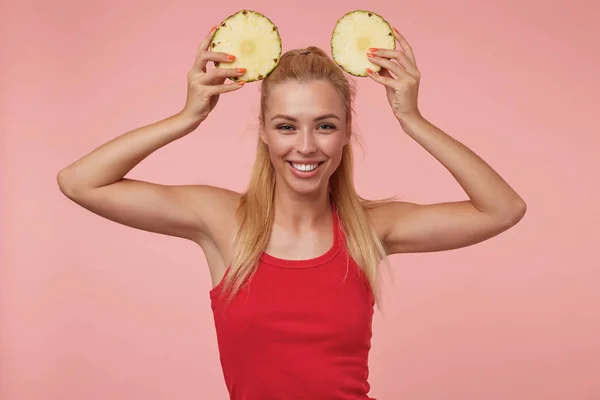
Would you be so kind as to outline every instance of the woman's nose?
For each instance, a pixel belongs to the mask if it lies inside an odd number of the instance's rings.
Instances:
[[[306,154],[315,152],[317,148],[315,139],[314,134],[311,130],[304,129],[299,131],[297,135],[296,145],[296,149],[299,153]]]

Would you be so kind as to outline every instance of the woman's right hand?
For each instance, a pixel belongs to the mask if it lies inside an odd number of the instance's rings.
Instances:
[[[215,31],[214,27],[200,45],[196,59],[188,74],[187,99],[182,113],[198,123],[204,121],[217,104],[220,94],[231,92],[237,90],[243,86],[245,82],[241,81],[226,84],[224,83],[228,77],[239,77],[245,73],[245,69],[241,68],[213,68],[207,71],[207,66],[208,62],[228,63],[235,60],[235,56],[220,52],[213,52],[208,50]]]

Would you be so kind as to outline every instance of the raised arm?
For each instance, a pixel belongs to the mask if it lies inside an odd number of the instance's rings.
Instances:
[[[196,241],[206,234],[205,215],[226,196],[236,196],[233,192],[209,186],[170,186],[128,179],[124,176],[149,155],[164,146],[187,135],[199,127],[216,105],[219,95],[239,89],[244,83],[224,83],[228,76],[240,76],[244,72],[229,68],[206,70],[208,61],[231,62],[231,55],[207,51],[215,30],[211,30],[200,46],[196,60],[188,75],[188,86],[186,103],[182,111],[168,118],[123,134],[104,144],[60,171],[57,178],[60,189],[67,197],[83,207],[101,216],[116,222],[139,229],[186,238]]]
[[[422,205],[405,202],[392,202],[370,211],[389,254],[439,251],[460,248],[475,244],[496,236],[519,222],[526,212],[526,203],[505,180],[474,152],[423,118],[415,117],[414,120],[405,119],[402,124],[403,129],[425,149],[446,167],[465,191],[469,199],[462,201]]]
[[[369,76],[384,86],[390,105],[403,130],[447,169],[465,191],[469,199],[464,201],[424,205],[401,202],[393,202],[370,210],[372,219],[389,254],[408,252],[426,252],[452,249],[468,246],[490,238],[508,229],[520,221],[526,211],[526,203],[504,179],[473,151],[425,119],[418,110],[417,99],[420,77],[412,48],[396,30],[396,36],[402,50],[372,49],[370,55],[372,62],[381,66],[382,70],[378,75],[369,70]]]

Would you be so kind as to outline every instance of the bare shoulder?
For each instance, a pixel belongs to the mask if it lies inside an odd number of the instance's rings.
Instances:
[[[202,223],[202,231],[205,236],[197,239],[201,241],[208,238],[214,240],[224,235],[231,233],[235,226],[235,218],[242,194],[225,188],[208,185],[193,185],[191,186],[181,187],[189,194],[188,199],[193,203],[192,207],[200,218],[197,219]]]
[[[366,200],[362,203],[381,241],[385,241],[392,227],[393,227],[400,223],[407,218],[410,213],[418,208],[418,205],[414,203],[401,201],[374,201]]]
[[[242,195],[234,191],[212,186],[192,186],[185,189],[190,192],[190,199],[196,199],[194,208],[199,215],[198,220],[202,221],[202,227],[199,231],[203,233],[194,239],[195,243],[202,249],[209,268],[213,287],[219,283],[232,259],[235,231],[237,226],[236,215]]]
[[[517,205],[513,207],[515,211],[497,215],[487,214],[478,209],[469,201],[462,201],[428,204],[420,204],[398,201],[391,201],[385,203],[369,205],[365,207],[381,241],[384,245],[388,254],[439,251],[455,249],[470,246],[491,238],[514,226],[523,216],[525,211],[524,207]]]

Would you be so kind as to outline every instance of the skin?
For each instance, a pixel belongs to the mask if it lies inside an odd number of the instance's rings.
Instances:
[[[499,174],[475,153],[424,118],[418,108],[417,104],[421,74],[418,69],[413,50],[404,37],[394,28],[396,38],[400,46],[400,50],[370,49],[368,55],[373,63],[383,67],[378,74],[367,69],[370,78],[384,87],[389,104],[402,130],[420,145],[447,169],[465,191],[470,200],[426,205],[419,205],[406,202],[395,202],[374,210],[371,217],[390,254],[412,252],[427,252],[453,249],[472,245],[497,235],[513,226],[522,219],[526,211],[526,203]]]
[[[261,125],[260,138],[268,145],[272,162],[276,172],[275,203],[275,218],[272,238],[266,250],[269,254],[283,258],[294,259],[310,258],[324,253],[330,247],[333,240],[331,210],[328,199],[328,180],[340,164],[343,147],[349,140],[345,110],[332,84],[322,81],[305,83],[288,82],[277,85],[272,90],[266,105],[264,121]],[[293,173],[289,161],[302,164],[322,163],[318,169],[318,174],[310,179],[298,178]]]
[[[203,185],[168,186],[124,178],[127,173],[156,150],[196,130],[216,106],[220,95],[239,90],[245,83],[225,83],[227,77],[243,75],[244,70],[216,68],[207,71],[207,64],[232,62],[231,55],[209,51],[208,47],[214,33],[214,27],[200,46],[196,60],[189,72],[187,98],[182,111],[166,119],[128,132],[104,144],[60,171],[57,178],[61,191],[75,203],[107,219],[139,229],[188,239],[197,243],[205,254],[214,287],[221,280],[231,259],[235,221],[234,216],[241,194],[226,189]],[[401,50],[371,49],[372,62],[384,68],[377,74],[368,74],[374,82],[383,86],[392,111],[399,123],[399,134],[406,133],[449,170],[468,195],[469,200],[427,205],[397,202],[369,210],[370,216],[389,253],[436,251],[468,246],[492,237],[516,224],[526,212],[525,202],[492,168],[473,152],[425,119],[417,107],[418,86],[421,79],[412,49],[401,35],[396,31]],[[327,194],[328,180],[339,164],[343,148],[350,138],[344,108],[329,82],[296,83],[289,82],[273,88],[259,136],[269,147],[270,156],[276,171],[275,218],[273,234],[265,251],[273,256],[290,259],[312,258],[327,252],[333,240],[331,211]],[[295,177],[291,172],[289,160],[300,162],[323,162],[316,177],[307,180]]]

